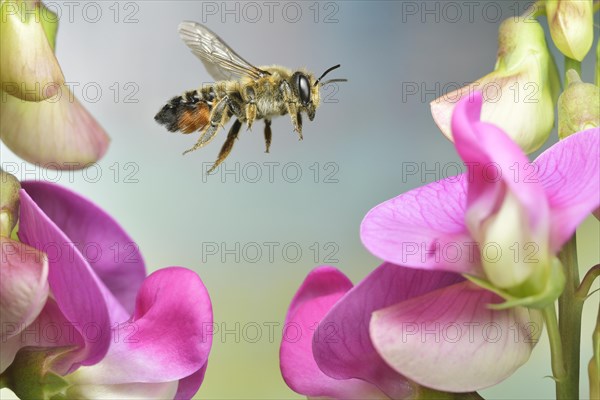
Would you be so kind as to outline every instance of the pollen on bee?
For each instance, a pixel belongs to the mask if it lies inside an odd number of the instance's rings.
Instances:
[[[208,124],[210,115],[210,108],[205,102],[199,102],[192,108],[186,107],[178,114],[178,129],[183,133],[188,134],[203,129]]]

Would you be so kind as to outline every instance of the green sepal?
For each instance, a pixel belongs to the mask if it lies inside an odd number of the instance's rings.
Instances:
[[[7,388],[11,390],[22,400],[57,400],[62,398],[66,398],[66,390],[71,385],[59,375],[50,370],[50,366],[52,362],[66,353],[72,350],[72,348],[43,348],[27,347],[20,350],[17,354],[13,362],[2,375],[3,380]]]
[[[506,300],[505,302],[496,304],[489,304],[488,308],[496,310],[500,310],[507,309],[519,306],[537,309],[542,309],[552,304],[562,294],[565,284],[565,277],[562,269],[562,265],[558,259],[554,258],[549,269],[550,275],[546,281],[547,283],[543,291],[526,297],[517,297],[505,290],[500,289],[494,286],[487,280],[468,275],[462,275],[467,279],[476,285],[494,293]]]

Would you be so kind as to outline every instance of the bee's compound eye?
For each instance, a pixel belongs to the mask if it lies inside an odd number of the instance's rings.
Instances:
[[[298,73],[296,80],[296,82],[301,102],[304,104],[302,105],[307,105],[310,101],[310,86],[308,80],[305,75],[299,74]]]

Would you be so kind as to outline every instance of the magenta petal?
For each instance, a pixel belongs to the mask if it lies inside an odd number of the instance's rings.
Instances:
[[[380,393],[375,387],[366,382],[355,379],[338,380],[325,375],[318,367],[314,359],[312,350],[313,340],[317,340],[313,335],[319,322],[329,310],[346,292],[352,288],[352,284],[347,277],[335,268],[327,266],[322,266],[311,271],[297,292],[292,301],[285,320],[283,336],[280,351],[280,364],[283,377],[290,388],[298,393],[311,397],[324,397],[340,399],[364,399]]]
[[[480,275],[479,255],[476,244],[470,236],[465,225],[466,187],[466,175],[461,175],[442,180],[410,191],[385,202],[375,207],[365,216],[360,229],[361,239],[366,248],[376,256],[386,261],[409,267],[445,270]]]
[[[145,269],[142,257],[136,244],[112,217],[88,200],[75,193],[55,184],[39,181],[24,181],[22,186],[41,209],[68,237],[75,245],[93,268],[98,276],[129,313],[133,312],[135,297],[140,286],[145,277]]]
[[[209,295],[203,283],[195,272],[179,267],[170,267],[156,271],[145,279],[136,299],[136,308],[131,321],[120,324],[113,332],[113,341],[106,357],[97,365],[79,369],[75,374],[78,384],[116,384],[136,382],[163,382],[176,381],[194,374],[206,364],[212,343],[212,308]]]
[[[541,333],[542,323],[538,313],[521,307],[494,311],[487,306],[492,303],[499,303],[504,300],[491,292],[479,288],[468,282],[462,282],[392,306],[374,313],[371,322],[371,337],[378,352],[395,370],[421,385],[444,391],[457,392],[466,392],[478,390],[491,386],[507,378],[527,360]]]
[[[480,115],[482,104],[482,96],[480,92],[475,92],[467,98],[462,99],[456,106],[452,119],[452,130],[457,151],[467,166],[469,186],[467,201],[468,222],[471,229],[478,229],[476,224],[482,224],[492,214],[502,201],[504,196],[504,187],[508,188],[518,199],[520,204],[526,209],[529,218],[528,225],[533,231],[545,229],[544,223],[548,217],[548,205],[542,186],[536,181],[534,170],[532,179],[532,167],[526,156],[517,144],[495,125],[480,121]]]
[[[49,269],[48,280],[51,291],[62,313],[68,321],[74,324],[74,328],[84,339],[85,347],[72,354],[62,367],[62,373],[73,370],[79,365],[92,365],[101,360],[107,352],[110,342],[110,324],[108,310],[100,287],[101,283],[97,280],[92,269],[72,242],[36,204],[30,197],[25,190],[20,190],[20,197],[21,204],[20,213],[19,237],[25,243],[47,254],[49,262]]]
[[[204,379],[208,364],[208,361],[203,367],[188,377],[184,378],[179,381],[177,391],[174,400],[188,400],[192,398],[198,391]]]
[[[316,361],[321,370],[331,377],[339,379],[359,378],[377,385],[384,393],[393,398],[405,398],[411,395],[414,389],[411,383],[385,363],[375,350],[369,336],[369,324],[374,311],[458,282],[464,279],[460,275],[446,272],[428,271],[402,267],[388,263],[384,263],[369,275],[335,304],[319,325],[313,345],[313,353]]]
[[[594,128],[574,134],[552,146],[535,160],[535,166],[537,170],[537,177],[544,188],[548,197],[551,210],[551,233],[550,238],[552,251],[557,252],[572,235],[577,227],[583,220],[587,216],[600,205],[600,128]]]

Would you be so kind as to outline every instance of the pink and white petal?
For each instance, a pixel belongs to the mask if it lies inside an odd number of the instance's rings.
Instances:
[[[395,370],[421,385],[439,390],[453,392],[466,392],[478,390],[497,384],[508,377],[527,361],[542,329],[542,323],[538,312],[519,307],[501,310],[492,310],[487,305],[504,302],[502,298],[469,282],[461,282],[375,312],[370,325],[370,335],[378,352]]]
[[[35,320],[43,308],[49,293],[48,274],[48,259],[44,253],[24,244],[5,237],[0,237],[1,254],[0,267],[0,321],[2,342],[11,337],[18,334]]]
[[[593,128],[572,135],[554,145],[539,156],[534,163],[539,181],[544,188],[549,201],[551,212],[550,240],[552,252],[556,253],[575,231],[576,227],[591,213],[600,206],[600,128]]]
[[[8,95],[0,104],[0,138],[15,154],[29,162],[40,165],[45,168],[56,169],[80,169],[100,159],[105,153],[108,147],[110,139],[101,127],[72,94],[66,86],[61,86],[57,95],[49,99],[38,102],[27,102]]]
[[[2,19],[0,26],[0,79],[3,91],[13,96],[31,101],[39,101],[54,96],[58,87],[64,83],[64,76],[56,58],[51,44],[45,33],[40,17],[38,2],[23,2],[7,1],[0,4]],[[33,18],[26,18],[20,13],[34,13],[38,14]],[[46,16],[55,17],[52,13],[46,13],[42,18]],[[38,10],[30,9],[30,4]]]
[[[41,181],[24,181],[21,186],[51,220],[67,235],[84,256],[102,281],[128,312],[127,319],[134,309],[136,295],[146,275],[144,261],[137,245],[132,239],[111,216],[87,199],[67,189],[55,184]]]
[[[132,383],[124,384],[102,385],[86,384],[88,385],[73,385],[67,391],[67,397],[70,398],[94,400],[112,400],[116,399],[139,400],[157,400],[174,399],[178,384],[176,380],[175,382],[153,383]],[[65,379],[69,380],[68,375]]]
[[[203,283],[196,273],[182,267],[169,267],[155,272],[146,278],[138,294],[135,311],[131,321],[123,323],[113,330],[113,341],[105,358],[98,364],[76,370],[78,384],[118,384],[134,382],[164,382],[175,381],[187,377],[199,370],[206,364],[212,343],[212,308],[209,295]]]
[[[479,230],[479,225],[483,224],[487,218],[499,208],[502,203],[504,194],[502,183],[518,198],[519,202],[525,209],[529,218],[528,225],[533,232],[542,231],[546,229],[544,224],[548,217],[548,205],[542,186],[535,180],[526,180],[531,172],[531,164],[519,146],[497,126],[480,120],[482,97],[481,92],[476,92],[458,103],[452,118],[452,130],[457,151],[467,166],[469,184],[467,202],[467,221],[472,233]]]
[[[204,379],[208,364],[208,361],[203,367],[191,375],[180,380],[178,384],[177,391],[174,398],[176,400],[190,400],[198,391]]]
[[[51,291],[62,313],[68,321],[74,324],[74,328],[84,339],[84,346],[79,351],[71,353],[69,359],[60,367],[61,371],[55,371],[63,374],[71,371],[80,365],[90,365],[98,363],[105,355],[111,342],[109,314],[102,290],[100,288],[101,283],[77,248],[73,246],[72,242],[37,205],[30,197],[25,190],[20,190],[20,215],[19,236],[21,241],[47,254],[49,262],[49,270],[48,279]]]
[[[414,384],[391,368],[377,353],[369,336],[369,322],[374,311],[455,283],[464,279],[460,275],[448,272],[428,271],[402,267],[392,264],[384,263],[375,270],[356,286],[345,294],[331,309],[319,324],[313,343],[313,353],[318,366],[326,374],[337,379],[358,378],[374,384],[388,396],[395,399],[408,397],[414,394],[415,388]]]
[[[313,335],[320,321],[331,308],[346,292],[352,288],[352,283],[343,273],[333,267],[327,266],[320,266],[310,272],[293,298],[286,317],[280,351],[280,365],[283,378],[289,387],[296,392],[311,397],[323,397],[341,399],[357,399],[382,398],[383,394],[374,386],[364,381],[357,379],[334,379],[323,373],[317,365],[313,356],[313,340],[317,340]]]
[[[360,233],[362,242],[369,251],[383,260],[408,267],[430,269],[439,269],[481,276],[480,258],[476,244],[468,232],[465,222],[465,214],[467,191],[467,182],[466,175],[460,175],[426,185],[403,194],[374,207],[365,217],[361,224]]]

